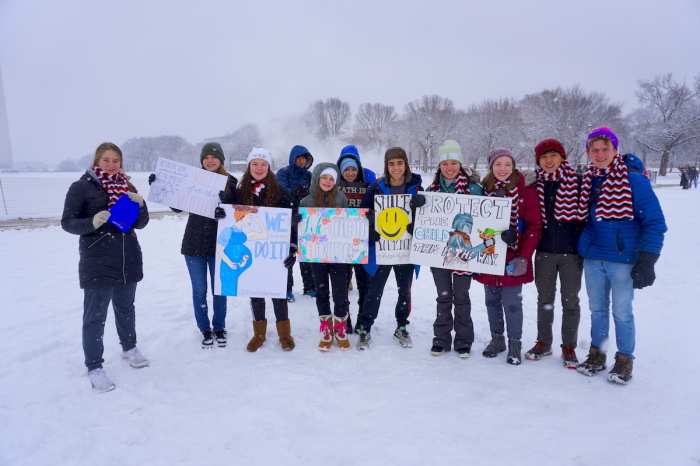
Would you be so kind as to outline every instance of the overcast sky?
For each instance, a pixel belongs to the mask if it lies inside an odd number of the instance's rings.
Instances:
[[[0,60],[14,161],[43,161],[51,164],[90,153],[105,139],[120,144],[135,136],[179,135],[193,143],[232,131],[249,122],[259,123],[303,112],[313,100],[337,97],[350,102],[354,113],[362,102],[379,102],[395,106],[399,113],[405,104],[429,93],[451,98],[460,109],[487,98],[519,97],[545,89],[580,83],[585,90],[602,91],[629,111],[636,103],[637,80],[672,71],[679,80],[700,74],[700,2],[696,0],[587,0],[516,0],[496,1],[432,0],[410,1],[355,0],[346,2],[297,0],[293,1],[133,0],[107,1],[81,0],[0,0]]]

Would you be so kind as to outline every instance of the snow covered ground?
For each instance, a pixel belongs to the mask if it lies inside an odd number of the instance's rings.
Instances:
[[[0,229],[0,295],[2,302],[0,357],[0,464],[6,465],[270,464],[379,465],[456,464],[692,465],[700,463],[700,375],[696,357],[699,320],[695,290],[700,260],[700,220],[696,212],[700,191],[669,187],[657,189],[670,229],[658,267],[655,286],[636,292],[637,347],[633,381],[627,386],[612,385],[603,373],[590,379],[561,366],[558,353],[537,363],[525,360],[521,366],[506,365],[505,355],[489,360],[479,354],[489,336],[482,286],[474,282],[471,292],[476,338],[471,359],[459,359],[454,352],[435,358],[430,353],[436,294],[430,273],[426,269],[414,284],[411,326],[414,348],[402,349],[392,338],[396,286],[390,278],[369,351],[316,351],[318,321],[313,299],[297,294],[297,301],[289,306],[296,350],[283,353],[272,324],[265,344],[256,354],[244,351],[253,329],[247,299],[229,298],[229,347],[202,351],[191,307],[190,284],[180,247],[186,215],[165,215],[138,233],[144,254],[145,279],[138,285],[136,306],[139,348],[151,361],[151,367],[136,370],[123,361],[112,317],[107,323],[105,339],[105,369],[118,388],[106,394],[94,394],[86,375],[80,341],[82,294],[77,281],[78,239],[55,225],[41,228]],[[528,350],[536,336],[536,289],[533,283],[524,287],[525,316],[523,346]],[[590,341],[588,304],[583,290],[578,356],[584,358]],[[32,190],[40,200],[62,206],[63,198],[46,200],[45,191]],[[353,290],[351,311],[355,318],[357,293]]]

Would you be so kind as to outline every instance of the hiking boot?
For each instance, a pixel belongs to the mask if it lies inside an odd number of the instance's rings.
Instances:
[[[398,326],[395,331],[393,335],[394,339],[398,341],[401,347],[406,348],[412,348],[412,341],[408,332],[405,326]]]
[[[249,342],[246,348],[247,352],[256,352],[263,344],[266,340],[266,335],[267,319],[260,321],[252,321],[254,331],[254,335]]]
[[[491,332],[492,339],[487,345],[482,353],[483,356],[491,358],[496,357],[498,353],[502,352],[506,350],[505,338],[504,335],[493,332]]]
[[[608,381],[615,383],[625,385],[631,380],[632,376],[633,362],[634,360],[628,356],[618,353],[615,356],[615,363],[608,375]]]
[[[456,350],[457,355],[461,358],[469,358],[471,355],[471,343],[469,346],[461,348]]]
[[[227,334],[226,330],[216,330],[214,333],[216,337],[217,347],[222,348],[226,347],[227,343]]]
[[[276,324],[278,334],[280,343],[284,351],[292,351],[295,347],[295,343],[293,338],[291,335],[291,327],[289,319],[283,321],[277,321]]]
[[[432,346],[430,350],[430,354],[434,356],[441,356],[446,352],[445,348],[435,345],[433,346]]]
[[[116,387],[114,383],[109,379],[105,372],[103,368],[98,368],[88,372],[89,377],[92,385],[93,390],[99,393],[107,392],[115,389]]]
[[[332,315],[325,315],[323,316],[319,316],[320,322],[320,327],[321,339],[318,346],[318,349],[323,352],[326,352],[330,350],[334,337],[333,333],[332,324]]]
[[[122,359],[127,360],[132,367],[136,368],[140,368],[148,366],[151,362],[143,356],[137,347],[135,347],[127,351],[122,352]]]
[[[550,345],[540,341],[537,341],[534,347],[525,353],[525,358],[531,360],[540,360],[542,356],[548,356],[553,354],[552,350]]]
[[[356,328],[356,332],[359,336],[358,340],[356,344],[356,350],[362,351],[369,348],[371,339],[370,333],[365,330],[360,328]]]
[[[203,339],[202,342],[202,348],[207,349],[212,348],[214,343],[213,334],[213,332],[207,330],[202,332]]]
[[[589,350],[589,353],[585,361],[577,366],[577,371],[582,374],[590,377],[603,370],[606,368],[606,354],[601,352],[598,348],[591,346]]]
[[[522,360],[521,353],[522,344],[521,339],[509,338],[508,346],[508,350],[507,363],[513,365],[520,365]]]
[[[571,369],[576,369],[579,362],[576,355],[574,347],[562,347],[562,359],[564,367]]]
[[[292,292],[291,291],[287,293],[286,298],[289,303],[295,302],[295,298]]]

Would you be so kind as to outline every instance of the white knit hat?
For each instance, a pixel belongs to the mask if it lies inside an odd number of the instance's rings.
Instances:
[[[249,164],[254,159],[260,159],[265,160],[269,165],[272,169],[272,160],[271,153],[269,150],[262,148],[253,148],[247,157],[247,163]]]

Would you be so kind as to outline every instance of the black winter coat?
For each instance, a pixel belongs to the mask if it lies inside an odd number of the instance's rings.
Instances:
[[[185,229],[181,247],[181,253],[186,256],[205,257],[215,257],[218,224],[217,220],[195,214],[190,213]],[[231,194],[235,191],[237,183],[237,179],[230,174],[227,183],[227,189]]]
[[[133,226],[126,232],[122,232],[108,221],[95,231],[92,222],[94,215],[103,210],[108,210],[109,195],[96,177],[92,170],[88,170],[80,179],[71,185],[66,196],[61,224],[63,229],[70,233],[79,235],[79,272],[80,288],[104,287],[137,282],[143,279],[142,253],[135,230],[144,228],[150,219],[145,201],[141,207],[139,215]],[[134,186],[129,183],[130,191],[137,192]]]
[[[542,236],[536,250],[546,253],[555,254],[578,254],[577,244],[583,228],[583,222],[560,222],[555,219],[554,214],[554,207],[556,195],[560,181],[544,181],[544,192],[545,212],[547,219],[547,223],[543,225]]]

